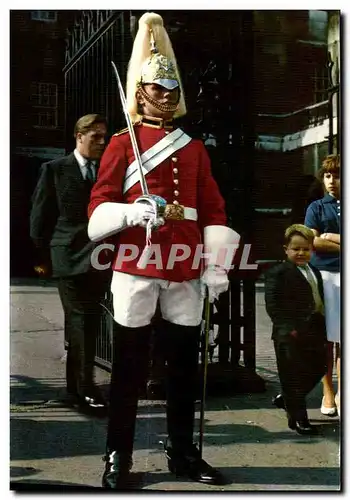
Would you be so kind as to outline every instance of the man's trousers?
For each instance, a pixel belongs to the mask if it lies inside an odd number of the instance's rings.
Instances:
[[[299,332],[299,337],[295,338],[291,337],[286,340],[275,340],[274,345],[276,356],[278,371],[284,400],[287,412],[297,420],[302,420],[307,417],[305,396],[318,384],[326,372],[327,368],[327,361],[326,338],[324,324],[324,319],[316,313],[307,331],[303,333]]]
[[[65,318],[65,338],[68,342],[66,369],[66,376],[67,392],[74,395],[83,396],[93,386],[93,373],[97,333],[100,328],[103,309],[100,304],[104,299],[109,283],[110,276],[104,272],[93,271],[82,274],[59,278],[58,288]]]

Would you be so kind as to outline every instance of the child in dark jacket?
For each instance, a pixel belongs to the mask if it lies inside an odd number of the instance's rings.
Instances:
[[[283,393],[274,398],[274,402],[277,406],[286,410],[288,419],[288,426],[299,433],[308,435],[317,434],[317,428],[311,425],[308,419],[305,398],[321,379],[326,371],[326,333],[324,315],[323,292],[322,278],[320,272],[309,263],[313,248],[314,233],[308,228],[300,224],[294,224],[285,230],[285,242],[284,249],[288,260],[270,269],[266,274],[265,289],[265,297],[266,309],[273,323],[272,337],[276,355],[278,372]]]

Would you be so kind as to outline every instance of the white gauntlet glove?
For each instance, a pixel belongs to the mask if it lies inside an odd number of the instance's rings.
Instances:
[[[135,226],[139,225],[143,227],[147,227],[148,220],[154,221],[156,218],[156,214],[154,208],[150,204],[142,203],[134,203],[126,205],[125,210],[126,222],[125,220],[127,226]]]
[[[108,237],[121,231],[127,227],[139,226],[146,227],[148,222],[151,221],[150,225],[159,227],[165,223],[163,218],[156,218],[155,208],[151,204],[138,202],[130,204],[110,202],[104,202],[97,206],[91,216],[88,226],[88,234],[90,239],[95,242]]]
[[[208,267],[203,274],[201,278],[202,288],[202,295],[204,299],[206,292],[206,287],[208,287],[209,302],[212,303],[217,299],[218,299],[220,294],[228,290],[229,285],[229,281],[227,277],[227,273],[226,270],[217,266],[212,267]]]

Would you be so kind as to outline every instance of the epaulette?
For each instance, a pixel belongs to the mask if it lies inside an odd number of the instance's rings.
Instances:
[[[118,136],[128,132],[128,127],[125,128],[114,134],[114,136]],[[141,123],[142,122],[138,121],[134,123],[134,127],[137,126],[141,125]]]
[[[125,128],[114,134],[114,136],[118,136],[123,134],[127,132],[128,132],[128,127]]]

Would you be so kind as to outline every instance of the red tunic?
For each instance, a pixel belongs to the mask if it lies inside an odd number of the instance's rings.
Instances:
[[[139,226],[125,229],[109,240],[117,246],[112,269],[131,274],[157,278],[178,282],[199,278],[201,272],[199,268],[193,269],[193,257],[198,244],[202,243],[203,228],[212,225],[226,225],[224,202],[217,185],[211,174],[210,160],[203,144],[200,140],[191,140],[188,144],[161,163],[146,176],[149,192],[162,197],[171,205],[176,199],[182,206],[198,209],[198,221],[182,220],[166,220],[165,225],[152,233],[152,245],[160,245],[163,269],[157,269],[155,264],[149,263],[144,270],[137,268],[138,258],[122,263],[121,267],[116,268],[116,258],[119,244],[138,245],[140,255],[145,246],[145,229]],[[106,202],[131,203],[142,194],[139,181],[123,195],[123,181],[126,169],[135,159],[129,134],[129,132],[113,136],[101,159],[97,180],[92,190],[88,213],[90,218],[97,205]],[[143,124],[134,128],[141,155],[166,135],[165,129],[157,129]],[[191,249],[191,255],[188,259],[175,263],[173,269],[165,269],[172,244],[187,244]]]

